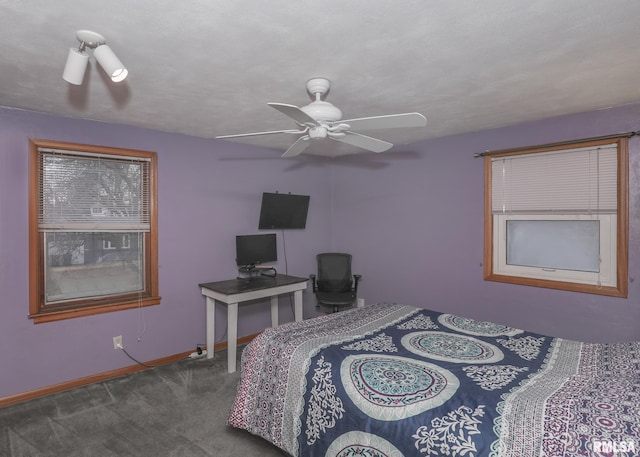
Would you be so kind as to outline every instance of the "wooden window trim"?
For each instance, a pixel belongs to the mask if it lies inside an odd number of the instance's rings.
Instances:
[[[29,139],[29,146],[29,281],[29,318],[33,319],[34,324],[50,322],[160,304],[158,281],[158,248],[157,199],[157,161],[155,152],[115,148],[38,139]],[[44,310],[44,257],[43,234],[38,231],[38,148],[47,148],[73,151],[112,154],[121,156],[144,157],[151,158],[149,170],[150,214],[150,231],[145,238],[146,293],[142,294],[124,294],[117,297],[105,298],[97,300],[83,300],[71,301],[58,306],[49,306]]]
[[[612,139],[606,139],[591,141],[577,141],[571,145],[565,144],[555,146],[535,147],[525,150],[514,152],[495,153],[484,157],[484,195],[484,279],[490,281],[555,289],[601,295],[626,298],[628,294],[628,136]],[[617,143],[618,151],[618,164],[617,239],[617,271],[616,286],[604,286],[510,276],[493,273],[493,234],[491,168],[491,159],[495,157],[537,153],[574,148],[604,145],[613,143]]]

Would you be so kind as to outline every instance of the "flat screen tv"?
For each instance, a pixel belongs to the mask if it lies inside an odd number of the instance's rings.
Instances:
[[[276,233],[272,234],[242,235],[236,236],[236,262],[238,266],[253,266],[268,262],[273,262],[277,260],[277,256]]]
[[[307,195],[301,195],[277,193],[263,193],[261,207],[259,223],[259,229],[305,229],[310,197]]]

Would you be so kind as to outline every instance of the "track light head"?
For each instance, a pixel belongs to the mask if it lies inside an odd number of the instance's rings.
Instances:
[[[114,82],[119,82],[125,79],[128,73],[128,72],[122,63],[108,45],[102,44],[95,48],[94,52],[94,56],[101,66]]]
[[[80,49],[70,48],[63,74],[63,79],[71,84],[78,85],[82,84],[88,63],[89,59],[89,55],[85,53]]]
[[[103,36],[94,32],[87,30],[80,30],[76,32],[76,37],[80,44],[78,49],[70,49],[63,74],[63,79],[72,84],[78,85],[82,84],[89,58],[89,55],[85,53],[85,49],[89,48],[94,50],[94,56],[100,65],[114,82],[119,82],[124,80],[129,73],[122,63],[107,44]]]

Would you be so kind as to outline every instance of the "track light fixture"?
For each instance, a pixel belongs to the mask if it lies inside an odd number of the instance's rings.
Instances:
[[[100,65],[114,82],[119,82],[124,80],[128,76],[128,71],[112,50],[106,43],[104,37],[94,32],[86,30],[80,30],[76,32],[76,37],[80,44],[78,49],[70,48],[63,74],[63,79],[71,84],[78,85],[82,84],[90,56],[86,52],[86,48],[93,49],[93,55]]]

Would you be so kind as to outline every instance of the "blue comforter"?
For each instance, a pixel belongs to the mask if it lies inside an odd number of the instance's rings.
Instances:
[[[501,325],[397,304],[380,304],[266,330],[245,348],[241,362],[242,374],[235,401],[229,416],[229,424],[264,438],[294,456],[469,456],[592,456],[604,455],[631,456],[640,451],[640,343],[610,344],[590,344],[548,337]]]

